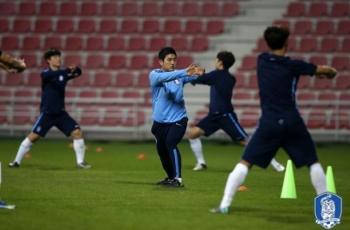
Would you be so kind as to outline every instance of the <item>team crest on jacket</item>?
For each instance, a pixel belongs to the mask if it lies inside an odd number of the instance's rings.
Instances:
[[[181,82],[177,79],[175,79],[175,84],[179,85],[180,83]]]
[[[339,196],[335,194],[326,192],[315,197],[314,202],[314,210],[316,219],[316,223],[320,225],[324,228],[326,229],[330,229],[334,227],[336,225],[340,223],[342,212],[342,198]]]
[[[63,81],[64,79],[64,78],[61,74],[59,77],[59,81]]]

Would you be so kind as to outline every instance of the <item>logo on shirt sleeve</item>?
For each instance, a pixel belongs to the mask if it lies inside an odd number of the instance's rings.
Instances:
[[[59,81],[63,81],[64,79],[64,78],[61,74],[59,77]]]

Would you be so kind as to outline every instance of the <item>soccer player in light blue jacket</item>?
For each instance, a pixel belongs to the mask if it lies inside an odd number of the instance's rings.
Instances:
[[[163,167],[167,175],[165,179],[158,182],[157,184],[172,187],[183,187],[181,175],[181,156],[177,144],[180,142],[184,135],[186,130],[188,118],[187,117],[183,95],[183,90],[184,84],[190,82],[196,78],[196,76],[203,74],[204,70],[198,66],[192,65],[185,69],[175,70],[177,55],[175,50],[171,47],[165,47],[159,51],[158,57],[161,68],[152,70],[149,75],[152,97],[152,104],[153,112],[152,117],[153,121],[152,132],[156,139],[156,147]]]

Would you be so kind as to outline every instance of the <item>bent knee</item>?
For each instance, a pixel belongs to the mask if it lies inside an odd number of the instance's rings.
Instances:
[[[196,126],[192,127],[191,126],[187,134],[189,139],[194,139],[199,137],[203,135],[204,135],[204,131],[198,127]]]
[[[71,137],[75,139],[78,139],[82,138],[83,135],[81,129],[78,128],[78,129],[73,130],[71,134]]]

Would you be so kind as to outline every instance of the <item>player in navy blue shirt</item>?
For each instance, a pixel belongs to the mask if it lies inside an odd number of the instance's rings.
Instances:
[[[34,142],[40,139],[40,137],[45,137],[46,133],[54,126],[56,127],[68,137],[73,137],[73,147],[76,154],[76,159],[77,167],[87,169],[92,167],[84,161],[85,151],[85,146],[84,141],[80,127],[76,121],[65,111],[65,88],[68,81],[80,76],[82,72],[80,68],[75,66],[71,66],[63,69],[61,67],[61,52],[56,49],[49,49],[44,55],[44,59],[48,64],[48,68],[41,73],[42,83],[42,92],[40,108],[40,112],[41,112],[34,125],[32,131],[22,142],[18,150],[15,160],[8,165],[13,168],[19,167],[24,156],[30,149]]]
[[[197,163],[193,169],[195,171],[205,170],[207,167],[203,154],[201,141],[199,137],[204,135],[208,137],[220,129],[224,130],[229,135],[232,140],[244,145],[245,145],[248,135],[239,123],[231,101],[233,91],[236,81],[235,77],[229,72],[229,68],[232,67],[235,62],[235,58],[232,52],[222,51],[217,54],[215,62],[215,70],[202,75],[192,82],[192,84],[204,84],[210,86],[210,95],[209,114],[195,125],[189,128],[188,135],[191,148],[197,160]],[[274,159],[270,162],[276,171],[283,171],[285,168]]]
[[[155,136],[157,151],[164,169],[167,175],[167,177],[156,184],[174,187],[183,187],[181,172],[181,156],[177,144],[180,142],[184,135],[186,130],[188,120],[183,97],[183,88],[185,84],[195,79],[192,75],[198,75],[203,73],[203,69],[191,64],[187,69],[175,70],[177,55],[175,50],[171,47],[165,47],[159,51],[158,57],[161,68],[152,70],[149,75],[152,97],[152,102],[153,112],[152,117],[154,122],[153,123],[151,132]]]
[[[262,114],[259,120],[259,125],[245,149],[241,160],[230,174],[227,180],[223,197],[219,207],[211,210],[212,212],[221,213],[228,213],[233,198],[238,188],[244,181],[248,173],[248,169],[254,165],[266,168],[271,160],[275,155],[279,148],[283,148],[287,153],[297,168],[304,166],[308,166],[310,170],[310,175],[312,184],[318,195],[326,191],[326,184],[325,175],[322,167],[318,160],[314,143],[298,111],[296,104],[295,95],[297,88],[297,84],[301,75],[306,75],[315,76],[319,78],[334,78],[336,74],[336,70],[328,66],[319,66],[299,60],[294,60],[286,56],[289,33],[288,29],[274,26],[267,28],[264,33],[264,38],[271,51],[270,53],[263,53],[258,56],[257,67],[257,74]]]

